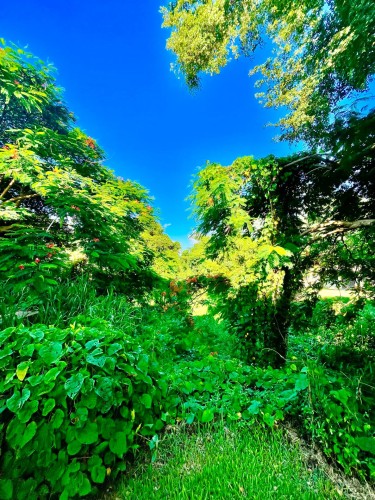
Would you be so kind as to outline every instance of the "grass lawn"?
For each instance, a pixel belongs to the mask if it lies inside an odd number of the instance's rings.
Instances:
[[[296,446],[286,442],[280,432],[273,433],[254,427],[249,429],[233,426],[229,429],[221,425],[219,429],[202,428],[191,434],[188,427],[171,430],[164,435],[160,443],[158,456],[153,464],[142,464],[129,472],[114,498],[129,499],[204,499],[208,498],[225,499],[249,498],[254,499],[328,499],[339,498],[333,486],[321,471],[309,469],[303,460],[300,449]]]

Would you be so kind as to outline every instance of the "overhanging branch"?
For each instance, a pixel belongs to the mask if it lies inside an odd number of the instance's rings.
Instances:
[[[310,234],[313,235],[313,241],[322,238],[336,234],[343,233],[349,231],[367,227],[375,226],[375,219],[360,219],[362,220],[350,221],[331,221],[320,223],[310,226],[307,230],[302,233],[303,237]]]

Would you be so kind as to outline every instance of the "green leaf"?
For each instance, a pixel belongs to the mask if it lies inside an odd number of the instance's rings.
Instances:
[[[21,409],[17,412],[17,416],[21,423],[27,423],[30,419],[33,414],[37,411],[39,406],[39,402],[35,400],[36,401],[26,402],[22,409]]]
[[[7,405],[8,409],[14,413],[16,413],[22,408],[25,403],[29,398],[31,393],[29,389],[26,388],[22,390],[22,396],[19,391],[15,391],[12,397],[7,400]]]
[[[202,423],[206,423],[212,421],[214,417],[214,413],[212,409],[205,409],[203,412],[201,419]]]
[[[61,372],[64,366],[65,368],[66,364],[67,363],[62,362],[60,363],[63,363],[63,366],[55,367],[51,369],[46,373],[44,377],[44,381],[45,383],[49,383],[50,381],[54,381]]]
[[[151,408],[152,404],[152,397],[148,394],[143,394],[140,399],[142,403],[147,409]]]
[[[55,412],[51,420],[52,428],[55,429],[59,429],[63,423],[65,414],[64,413],[59,407]]]
[[[39,342],[43,339],[45,334],[44,333],[42,330],[36,329],[38,330],[33,329],[28,331],[29,336],[31,337],[38,342]]]
[[[123,347],[121,344],[117,343],[112,343],[108,349],[108,353],[107,351],[108,356],[110,356],[114,354],[120,350],[124,348]]]
[[[88,495],[91,491],[91,484],[89,480],[85,474],[81,472],[78,472],[76,477],[76,481],[77,483],[79,496],[84,496]]]
[[[22,362],[17,366],[16,373],[17,378],[21,381],[23,381],[28,371],[29,366],[29,362]]]
[[[35,436],[37,429],[37,425],[35,421],[33,421],[27,426],[23,434],[20,444],[20,448],[22,448]]]
[[[254,400],[251,405],[247,408],[247,410],[251,415],[255,415],[259,414],[261,405],[262,404],[258,401]]]
[[[295,383],[295,390],[297,391],[301,391],[306,389],[309,385],[309,381],[306,374],[301,374]]]
[[[43,375],[35,375],[28,377],[27,382],[33,387],[34,387],[40,384],[43,380]]]
[[[74,399],[79,392],[83,384],[85,377],[81,374],[83,373],[76,373],[65,382],[64,386],[68,396],[72,399]]]
[[[364,451],[368,452],[374,455],[375,455],[375,438],[373,437],[357,437],[356,439],[355,437],[355,442],[360,449]]]
[[[127,437],[126,433],[122,432],[118,432],[110,439],[109,446],[111,451],[120,458],[122,458],[124,454],[128,451],[127,441]]]
[[[78,440],[83,444],[92,444],[97,442],[98,440],[98,426],[96,422],[90,422],[88,421],[83,429],[80,430],[78,436]]]
[[[105,364],[106,360],[106,356],[102,355],[102,349],[97,349],[91,353],[88,354],[86,358],[87,363],[89,363],[99,367],[103,367]]]
[[[75,441],[70,442],[67,447],[67,451],[69,455],[75,455],[80,451],[82,447],[82,443],[77,440],[73,440]]]
[[[42,416],[46,416],[52,411],[55,406],[55,399],[51,398],[49,399],[47,399],[44,403],[42,412]]]
[[[0,479],[0,499],[5,500],[11,500],[13,497],[13,484],[11,480],[9,479]]]
[[[53,342],[44,346],[39,350],[39,354],[40,356],[45,362],[48,365],[58,360],[60,357],[62,353],[62,344],[61,344],[57,342]]]
[[[285,248],[279,246],[275,246],[274,248],[273,246],[273,251],[275,251],[278,255],[283,256],[290,256],[292,255],[291,251],[290,251]]]
[[[104,466],[100,465],[97,465],[93,467],[91,471],[91,477],[94,483],[103,483],[105,479],[106,475],[106,469]]]

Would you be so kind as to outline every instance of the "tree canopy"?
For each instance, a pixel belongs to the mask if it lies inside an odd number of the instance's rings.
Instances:
[[[176,70],[181,72],[190,87],[197,87],[201,73],[216,74],[231,60],[241,55],[250,56],[261,45],[272,43],[273,54],[262,64],[253,68],[251,74],[261,73],[256,85],[262,89],[258,97],[268,107],[285,107],[289,111],[279,122],[283,138],[291,140],[304,140],[311,144],[324,143],[326,132],[332,122],[332,114],[338,111],[339,106],[352,100],[368,89],[369,81],[375,70],[375,51],[374,47],[375,15],[372,0],[364,0],[359,2],[341,1],[306,0],[297,2],[274,0],[177,0],[162,9],[165,27],[172,30],[166,46],[177,55]]]
[[[148,192],[137,183],[120,178],[103,165],[104,153],[94,140],[74,125],[74,116],[67,108],[53,77],[53,69],[22,50],[4,45],[0,50],[0,76],[1,82],[0,105],[0,272],[13,289],[27,285],[33,290],[39,292],[54,284],[63,271],[78,265],[98,280],[98,287],[118,284],[121,290],[127,281],[127,274],[134,282],[136,273],[149,271],[152,256],[142,236],[145,227],[156,223]],[[136,290],[132,283],[129,289]]]

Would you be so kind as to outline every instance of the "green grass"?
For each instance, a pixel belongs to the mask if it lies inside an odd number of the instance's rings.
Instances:
[[[159,446],[159,452],[154,464],[145,464],[142,456],[142,464],[133,468],[114,497],[124,499],[204,499],[208,498],[225,499],[249,498],[254,499],[329,499],[338,498],[333,486],[318,469],[308,469],[301,456],[301,451],[297,446],[287,443],[280,432],[267,432],[263,429],[234,427],[228,428],[221,425],[219,429],[209,428],[202,428],[193,434],[189,433],[188,428],[176,429],[165,434]]]

